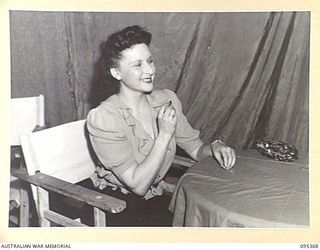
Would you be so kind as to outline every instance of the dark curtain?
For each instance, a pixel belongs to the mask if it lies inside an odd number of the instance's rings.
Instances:
[[[103,13],[10,11],[11,49],[12,97],[30,96],[43,93],[46,100],[46,120],[50,126],[85,118],[89,110],[114,92],[114,86],[104,83],[103,72],[98,62],[100,52],[99,47],[109,34],[129,25],[136,24],[146,27],[153,35],[151,49],[154,55],[157,72],[155,81],[157,88],[168,88],[174,90],[182,101],[185,114],[193,126],[200,130],[202,139],[207,142],[216,138],[222,139],[237,149],[251,148],[256,139],[265,137],[282,140],[295,145],[299,149],[300,157],[307,159],[308,152],[309,102],[309,58],[310,12],[191,13]]]

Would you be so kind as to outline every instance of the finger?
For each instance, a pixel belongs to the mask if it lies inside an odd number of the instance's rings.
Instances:
[[[175,109],[174,108],[170,111],[170,115],[175,116]]]
[[[164,107],[165,110],[168,110],[166,109],[172,106],[172,101],[170,100],[169,102],[164,104],[162,107]]]
[[[229,170],[232,166],[233,156],[233,149],[229,147],[227,149],[227,167]]]
[[[161,107],[160,107],[158,115],[159,118],[163,118],[164,114],[166,108],[165,105]]]
[[[166,106],[164,105],[160,107],[159,112],[160,113],[162,113],[163,114],[166,108]]]
[[[230,148],[230,156],[229,154],[230,158],[230,165],[227,167],[230,169],[234,166],[236,159],[236,157],[234,149]]]
[[[231,168],[234,167],[234,166],[236,162],[236,153],[234,149],[232,149],[232,155],[233,159],[232,157],[232,163]]]
[[[226,148],[223,148],[219,151],[221,151],[221,153],[225,169],[226,168],[228,168],[229,160],[229,158],[228,153]]]
[[[166,106],[165,111],[165,113],[169,113],[168,114],[175,108],[171,105],[167,105],[169,106]]]
[[[172,119],[174,123],[177,123],[177,116],[176,115],[172,117],[174,118]]]
[[[222,168],[224,168],[224,163],[222,158],[220,152],[214,152],[214,155],[216,159]]]
[[[177,121],[177,116],[175,115],[169,115],[169,120],[172,124],[175,123],[176,125]]]
[[[165,115],[163,119],[168,122],[172,124],[176,123],[176,116],[174,116],[170,114],[169,115]]]
[[[171,118],[175,116],[175,111],[172,110],[172,108],[169,108],[165,111],[164,116],[166,117],[171,119]]]

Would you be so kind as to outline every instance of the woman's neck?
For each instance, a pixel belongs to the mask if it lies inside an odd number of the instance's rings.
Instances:
[[[134,110],[138,110],[142,107],[149,103],[147,98],[146,94],[138,91],[134,91],[130,89],[122,88],[120,88],[119,96],[121,100],[121,101]]]
[[[143,127],[147,134],[149,134],[151,138],[155,138],[156,131],[156,127],[155,120],[153,120],[152,109],[148,100],[147,95],[146,93],[141,92],[126,88],[120,88],[119,96],[122,102],[132,109],[132,114],[135,118],[135,119],[139,121],[142,127]]]

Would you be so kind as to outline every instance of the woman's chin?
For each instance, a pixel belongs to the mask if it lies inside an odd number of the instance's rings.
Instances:
[[[153,87],[153,83],[147,83],[149,84],[144,83],[143,90],[146,92],[151,92],[152,91],[154,86]]]

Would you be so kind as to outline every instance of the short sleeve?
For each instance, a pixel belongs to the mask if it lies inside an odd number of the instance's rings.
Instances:
[[[183,113],[182,108],[181,102],[173,91],[166,89],[165,91],[167,92],[174,105],[178,117],[176,131],[175,136],[177,144],[189,154],[189,155],[196,150],[200,148],[203,144],[203,143],[199,136],[200,132],[197,130],[193,129],[186,117]]]
[[[133,150],[130,142],[125,134],[123,126],[123,121],[120,115],[106,109],[101,108],[97,108],[90,111],[87,118],[87,126],[91,143],[94,150],[99,160],[107,169],[112,170],[115,174],[119,174],[123,172],[130,167],[136,163],[133,156]]]

